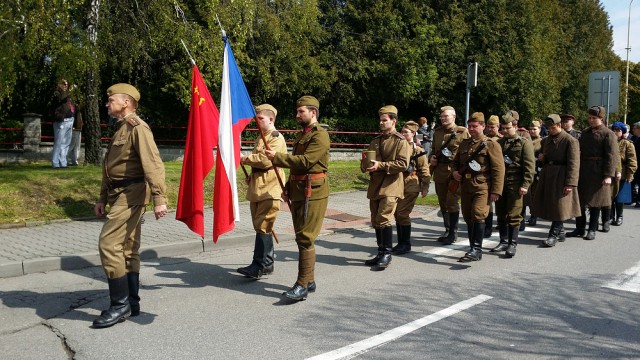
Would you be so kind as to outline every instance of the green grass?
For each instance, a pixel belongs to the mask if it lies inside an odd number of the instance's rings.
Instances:
[[[0,224],[20,223],[36,221],[49,221],[59,219],[88,217],[94,216],[93,207],[99,196],[101,177],[101,168],[96,166],[72,167],[62,170],[53,170],[48,163],[41,163],[4,165],[0,167]],[[336,161],[330,163],[329,175],[331,192],[358,190],[366,190],[368,183],[368,176],[359,171],[359,162],[347,161]],[[167,189],[170,209],[176,208],[182,166],[181,162],[165,162]],[[214,170],[205,180],[205,206],[212,205]],[[247,188],[244,179],[244,174],[238,170],[238,188],[240,201],[244,201]],[[437,198],[431,195],[424,198],[418,198],[417,204],[437,205]]]

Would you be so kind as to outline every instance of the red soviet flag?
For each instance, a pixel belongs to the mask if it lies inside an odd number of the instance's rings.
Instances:
[[[192,96],[187,134],[176,214],[176,219],[183,222],[194,232],[204,238],[204,192],[203,183],[205,178],[212,168],[214,164],[213,148],[217,145],[218,134],[219,112],[196,65],[194,65],[192,75]]]

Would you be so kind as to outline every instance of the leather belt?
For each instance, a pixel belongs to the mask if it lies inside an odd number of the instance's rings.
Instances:
[[[112,189],[126,187],[133,184],[137,183],[141,183],[145,182],[145,178],[144,177],[140,177],[138,178],[132,178],[120,180],[110,180],[109,183],[109,189],[112,190]]]
[[[261,173],[266,172],[270,169],[264,169],[252,167],[251,170],[252,173]]]
[[[315,173],[315,174],[291,175],[290,176],[290,180],[297,181],[302,181],[318,179],[326,177],[326,173]]]

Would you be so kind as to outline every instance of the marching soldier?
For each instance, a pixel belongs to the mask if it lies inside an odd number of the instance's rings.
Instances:
[[[147,204],[153,199],[156,220],[167,214],[167,203],[164,166],[149,126],[136,115],[140,94],[136,88],[128,84],[120,83],[107,88],[108,101],[106,105],[109,115],[118,119],[115,132],[109,145],[103,163],[103,174],[99,200],[95,205],[94,209],[96,216],[107,216],[99,238],[99,247],[102,266],[108,279],[110,306],[93,323],[94,328],[105,328],[124,320],[128,316],[137,316],[140,312],[139,288],[141,221]],[[109,214],[105,213],[107,203],[110,207]]]
[[[522,220],[523,196],[527,194],[529,188],[533,181],[535,170],[535,165],[533,147],[531,142],[516,134],[517,130],[517,121],[510,116],[503,116],[501,127],[504,137],[497,140],[501,147],[505,170],[504,185],[501,196],[495,203],[499,231],[500,243],[490,251],[493,252],[505,251],[507,257],[515,257],[518,240],[520,224]]]
[[[367,195],[369,200],[371,215],[371,223],[375,230],[376,240],[378,247],[377,255],[373,258],[365,261],[365,265],[372,266],[382,270],[388,267],[391,261],[393,239],[392,222],[398,201],[404,197],[404,187],[403,172],[408,170],[410,151],[409,143],[396,130],[397,117],[398,111],[395,106],[390,105],[379,108],[379,124],[382,134],[374,138],[368,147],[368,151],[375,151],[375,159],[362,158],[361,171],[370,173],[370,180]]]
[[[486,123],[485,135],[489,138],[497,141],[499,139],[504,136],[500,133],[500,126],[499,119],[497,115],[491,115]],[[485,221],[485,225],[484,238],[490,238],[492,234],[493,228],[493,218],[495,211],[495,203],[492,202],[490,205],[489,213]]]
[[[539,178],[539,182],[534,195],[532,206],[532,215],[552,221],[548,237],[543,243],[545,246],[552,247],[565,240],[563,221],[581,215],[578,191],[578,181],[580,170],[580,149],[578,141],[562,129],[560,116],[556,114],[549,114],[545,120],[545,124],[550,134],[541,141],[541,146],[537,160],[542,166]]]
[[[595,240],[595,233],[598,228],[601,209],[604,213],[606,218],[610,218],[611,192],[612,180],[615,176],[616,165],[619,161],[619,151],[615,135],[603,123],[606,113],[605,108],[601,106],[593,106],[588,109],[588,119],[590,127],[583,132],[579,140],[580,146],[580,172],[578,189],[580,198],[581,216],[576,218],[576,229],[566,235],[570,237],[584,236],[585,240]],[[586,210],[588,206],[590,215],[588,230],[585,237],[586,217]],[[605,222],[603,229],[606,233],[609,229],[609,223]]]
[[[268,148],[280,153],[287,153],[286,143],[283,137],[275,129],[274,125],[277,114],[277,110],[269,104],[263,104],[256,107],[256,122],[265,136],[257,139],[251,155],[241,157],[241,164],[251,166],[251,171],[246,198],[250,203],[250,208],[254,230],[256,231],[253,260],[249,266],[237,269],[238,272],[250,278],[259,279],[264,275],[272,273],[274,269],[273,225],[280,208],[282,189],[278,177],[284,180],[284,173],[282,169],[274,168],[270,160],[265,156],[264,151]]]
[[[452,170],[451,163],[462,141],[469,138],[469,133],[466,128],[455,124],[456,114],[454,108],[450,106],[445,106],[441,108],[440,119],[441,124],[435,128],[429,169],[435,184],[440,210],[442,214],[445,228],[445,233],[440,237],[437,240],[446,244],[450,244],[457,241],[457,234],[460,209],[459,203],[460,197],[459,191],[454,193],[448,191],[448,186]]]
[[[411,248],[411,220],[410,215],[419,194],[424,197],[428,194],[430,177],[427,161],[425,156],[426,151],[414,141],[419,126],[416,122],[408,121],[403,127],[401,133],[405,140],[409,142],[410,151],[409,166],[403,173],[404,185],[404,198],[399,200],[396,208],[395,215],[398,243],[393,249],[394,254],[401,255],[410,252]]]
[[[303,128],[294,143],[292,154],[281,153],[274,150],[265,150],[265,154],[275,167],[290,168],[289,181],[285,184],[286,194],[291,202],[291,212],[295,233],[295,238],[299,252],[298,277],[293,287],[284,293],[286,297],[297,301],[305,299],[310,291],[316,291],[314,273],[316,258],[314,243],[321,229],[328,202],[329,190],[329,184],[327,176],[329,157],[330,142],[328,132],[318,124],[319,110],[319,101],[313,96],[303,96],[296,102],[296,121]]]
[[[463,215],[468,228],[470,250],[458,261],[480,261],[482,256],[482,245],[486,218],[489,210],[489,203],[498,200],[502,192],[505,173],[504,162],[500,146],[497,142],[484,136],[483,131],[485,127],[484,115],[480,112],[475,112],[467,122],[470,136],[461,143],[452,164],[454,171],[452,175],[455,182],[452,183],[451,190],[458,190],[456,182],[460,183]]]
[[[620,157],[620,161],[616,167],[616,178],[612,185],[612,212],[610,218],[602,218],[604,227],[604,222],[609,221],[612,225],[621,226],[623,222],[623,208],[625,202],[631,202],[631,184],[634,178],[634,174],[638,167],[635,148],[632,142],[624,137],[627,132],[627,128],[625,124],[621,122],[613,122],[612,129],[617,138]],[[620,199],[625,195],[626,189],[629,196],[628,201]]]
[[[527,207],[531,208],[531,204],[538,184],[539,174],[541,166],[537,159],[540,151],[541,145],[541,141],[543,137],[540,135],[541,129],[541,120],[537,119],[532,121],[529,127],[529,132],[531,136],[534,153],[535,163],[535,168],[534,179],[530,187],[529,191],[524,197],[523,214],[526,215],[526,209]],[[528,225],[535,226],[537,223],[537,217],[531,214],[527,223]]]
[[[573,115],[569,114],[565,114],[561,115],[562,126],[565,132],[566,132],[573,137],[578,140],[580,139],[582,133],[579,131],[573,128],[574,122],[575,122],[575,118]]]
[[[517,122],[518,126],[516,132],[517,135],[531,141],[531,137],[526,127],[525,127],[520,123],[519,114],[516,110],[508,110],[503,116],[503,118],[506,117],[513,119],[513,121]],[[524,219],[520,222],[519,231],[521,232],[525,230],[524,213],[524,207],[523,209],[522,218]]]

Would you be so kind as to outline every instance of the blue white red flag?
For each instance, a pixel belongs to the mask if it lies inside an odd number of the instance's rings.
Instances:
[[[239,207],[236,180],[236,170],[240,163],[240,134],[255,116],[255,110],[235,60],[229,43],[225,37],[223,73],[219,123],[214,192],[214,206],[213,239],[215,244],[219,236],[234,229],[236,221],[239,221]]]

